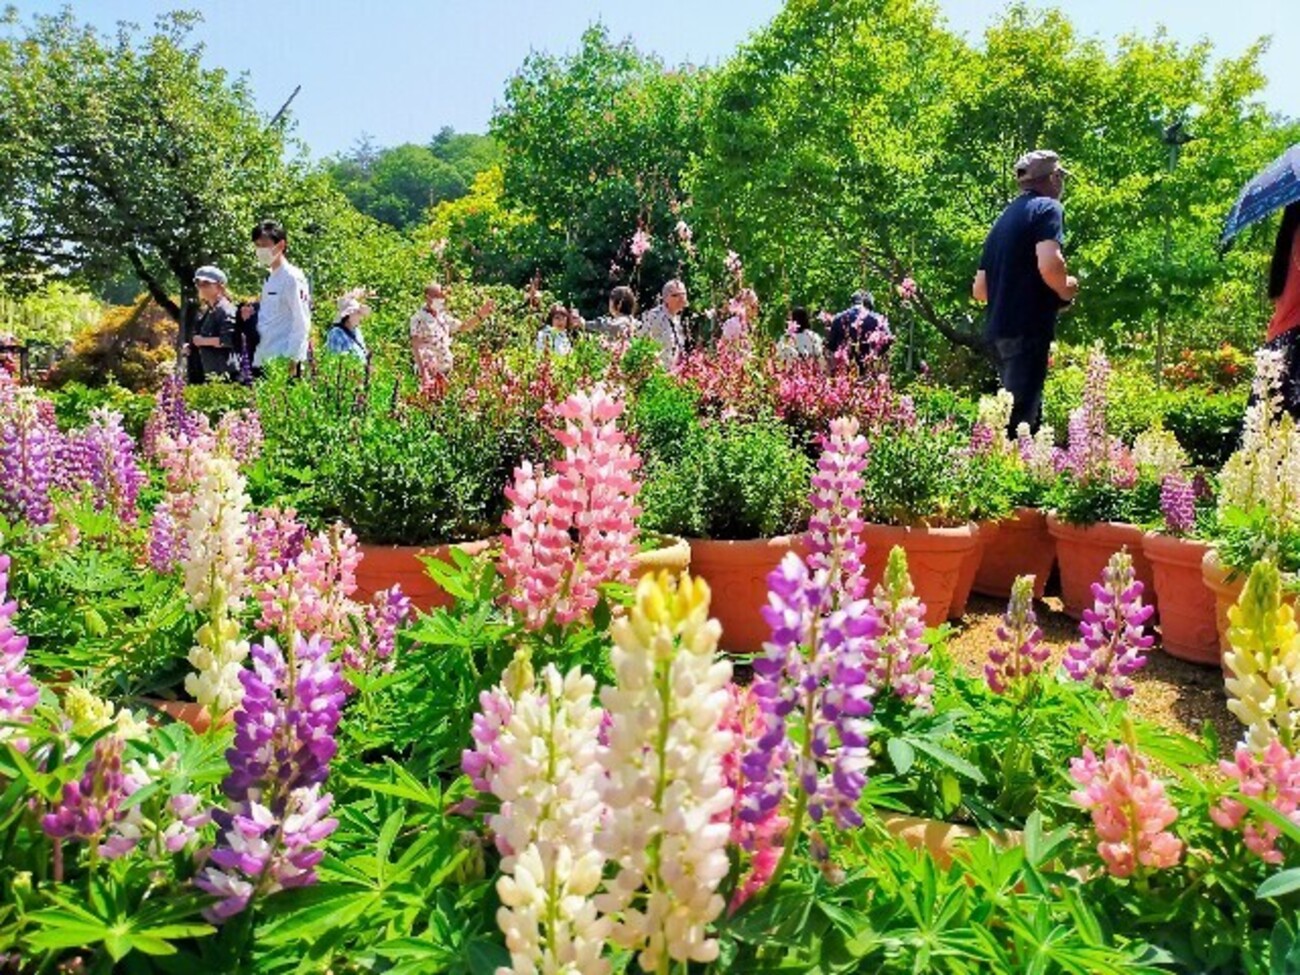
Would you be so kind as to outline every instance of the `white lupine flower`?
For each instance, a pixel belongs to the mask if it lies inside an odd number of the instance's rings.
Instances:
[[[1233,509],[1249,512],[1261,508],[1282,532],[1300,530],[1300,433],[1293,418],[1282,407],[1280,393],[1282,361],[1279,353],[1262,350],[1255,356],[1256,370],[1254,385],[1255,401],[1247,408],[1241,446],[1229,459],[1220,474],[1218,508],[1221,516]]]
[[[1157,425],[1142,432],[1135,439],[1132,452],[1134,462],[1142,472],[1151,476],[1158,480],[1166,475],[1179,473],[1189,464],[1189,458],[1172,433]]]
[[[725,902],[716,890],[729,869],[727,847],[732,791],[724,785],[723,756],[734,746],[732,733],[718,729],[728,697],[731,663],[714,659],[721,627],[708,617],[708,585],[685,574],[676,580],[663,573],[639,582],[634,608],[611,627],[616,686],[602,689],[601,699],[609,716],[608,744],[600,756],[606,772],[602,790],[609,816],[596,844],[618,868],[596,905],[615,922],[609,939],[637,953],[643,971],[657,971],[663,958],[707,963],[718,956],[718,942],[708,936],[708,925],[721,914]]]
[[[511,720],[502,730],[497,744],[507,760],[489,770],[489,787],[501,802],[500,811],[488,818],[504,856],[497,888],[502,904],[496,918],[511,956],[511,967],[498,969],[498,973],[575,973],[605,975],[610,964],[601,957],[611,924],[598,916],[593,898],[602,879],[604,858],[593,843],[604,812],[597,785],[602,771],[597,759],[601,711],[593,704],[594,680],[576,668],[566,676],[548,664],[535,687],[530,674],[515,689]]]
[[[977,422],[986,426],[994,432],[996,444],[1001,451],[1009,450],[1012,446],[1007,437],[1014,401],[1013,395],[1005,389],[999,388],[996,394],[980,396],[977,409]]]

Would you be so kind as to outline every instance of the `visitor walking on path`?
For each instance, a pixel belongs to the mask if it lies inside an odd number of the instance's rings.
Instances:
[[[411,318],[409,329],[411,349],[415,370],[423,381],[449,374],[454,362],[450,343],[453,334],[478,327],[496,308],[495,302],[489,298],[467,322],[462,322],[447,310],[447,289],[438,282],[432,282],[425,288],[425,305]]]
[[[201,365],[201,380],[218,377],[233,381],[239,378],[240,365],[236,339],[237,334],[236,309],[226,290],[227,275],[216,266],[206,265],[195,271],[194,281],[201,300],[206,307],[196,326],[191,342]]]
[[[287,237],[283,227],[277,221],[267,220],[258,224],[251,232],[258,263],[269,269],[270,273],[263,287],[257,311],[259,342],[253,358],[253,365],[260,368],[274,358],[288,358],[299,365],[307,360],[310,329],[310,291],[304,273],[286,259]]]
[[[1023,193],[1009,204],[993,226],[985,242],[972,289],[974,300],[988,304],[984,338],[995,355],[1001,386],[1014,396],[1009,430],[1013,436],[1022,422],[1036,432],[1041,418],[1043,388],[1059,310],[1073,301],[1078,291],[1078,280],[1068,273],[1061,247],[1064,235],[1064,211],[1060,202],[1067,173],[1055,152],[1037,149],[1021,157],[1015,165],[1016,180]]]
[[[326,344],[326,352],[356,356],[363,361],[367,361],[370,355],[360,328],[360,321],[370,315],[371,309],[363,301],[365,294],[364,289],[359,288],[345,294],[338,302],[338,316],[327,335]]]
[[[666,369],[673,369],[680,363],[686,352],[686,339],[682,316],[688,304],[687,288],[680,279],[672,279],[663,285],[661,292],[661,303],[646,314],[636,334],[654,341],[660,348],[660,361]]]
[[[836,315],[832,320],[826,345],[833,364],[838,363],[853,363],[859,371],[867,372],[871,358],[884,355],[893,340],[886,319],[875,311],[874,297],[869,291],[861,290],[854,293],[850,307]]]
[[[1269,323],[1266,336],[1267,347],[1283,354],[1282,395],[1286,410],[1300,419],[1300,348],[1300,279],[1300,201],[1285,208],[1277,237],[1270,269],[1268,292],[1275,305],[1274,315]]]

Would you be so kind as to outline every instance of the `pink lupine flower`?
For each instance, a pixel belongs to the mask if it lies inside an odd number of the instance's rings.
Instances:
[[[643,228],[638,228],[631,239],[630,246],[631,253],[636,263],[640,264],[645,254],[653,249],[652,236]]]
[[[930,666],[929,648],[924,639],[925,606],[915,594],[908,570],[906,554],[901,546],[895,546],[891,551],[881,582],[877,584],[872,600],[881,632],[871,639],[872,650],[868,657],[872,660],[871,683],[881,691],[890,690],[919,709],[927,711],[932,709],[934,671]]]
[[[1236,795],[1257,799],[1270,805],[1279,813],[1300,827],[1300,754],[1292,754],[1275,738],[1264,751],[1258,755],[1245,745],[1238,745],[1233,762],[1222,761],[1219,766],[1226,776],[1236,781]],[[1269,864],[1281,864],[1285,858],[1277,846],[1282,832],[1273,823],[1254,816],[1244,803],[1230,795],[1223,798],[1210,811],[1210,816],[1216,824],[1227,830],[1242,830],[1244,843],[1251,852]]]
[[[988,661],[984,669],[987,683],[994,693],[1005,694],[1024,684],[1042,669],[1050,657],[1050,647],[1044,643],[1042,630],[1037,624],[1032,604],[1034,580],[1033,575],[1021,575],[1014,580],[1007,611],[996,631],[997,643],[988,650]]]
[[[16,630],[12,621],[17,612],[17,602],[7,599],[10,558],[6,555],[0,555],[0,723],[11,725],[27,724],[39,699],[39,689],[30,677],[25,660],[28,638]],[[8,741],[24,751],[27,743],[23,738],[10,739],[15,729],[11,727],[0,727],[0,742]]]
[[[865,594],[866,582],[862,568],[867,546],[862,541],[864,524],[861,514],[862,471],[866,468],[867,440],[859,431],[858,420],[848,417],[841,417],[831,422],[813,478],[812,512],[808,527],[810,554],[808,562],[811,571],[826,571],[832,586],[838,589],[844,601],[860,599]]]
[[[1098,840],[1097,849],[1112,877],[1124,878],[1148,869],[1162,869],[1176,866],[1182,858],[1183,844],[1168,828],[1179,816],[1166,796],[1162,782],[1151,775],[1144,759],[1124,744],[1107,743],[1104,758],[1099,761],[1091,749],[1085,749],[1082,756],[1071,761],[1070,775],[1082,788],[1072,793],[1072,799],[1091,814]]]
[[[508,532],[503,541],[502,571],[511,589],[510,601],[530,629],[541,629],[552,619],[564,626],[586,615],[597,605],[599,586],[609,582],[629,582],[636,548],[636,517],[640,512],[633,501],[640,487],[634,475],[641,461],[615,423],[624,405],[610,397],[602,385],[589,392],[574,393],[555,410],[564,427],[551,431],[566,451],[551,475],[525,461],[516,471],[514,484],[505,489],[512,506],[503,520]]]
[[[915,298],[919,290],[918,286],[915,280],[909,275],[904,278],[897,287],[897,293],[904,304],[908,303]]]

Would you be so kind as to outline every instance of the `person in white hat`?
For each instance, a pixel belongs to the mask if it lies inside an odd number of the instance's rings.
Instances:
[[[1013,168],[1022,193],[1005,208],[987,236],[972,288],[973,299],[988,304],[984,338],[996,356],[1001,386],[1014,396],[1009,431],[1013,437],[1022,422],[1036,432],[1041,418],[1043,389],[1059,310],[1073,301],[1078,291],[1078,280],[1068,273],[1061,248],[1064,234],[1064,211],[1060,201],[1068,171],[1061,166],[1057,153],[1047,150],[1036,150],[1022,155]]]
[[[196,326],[190,343],[198,353],[202,367],[203,379],[218,378],[234,381],[239,377],[239,355],[236,346],[236,309],[226,289],[227,277],[223,270],[207,264],[195,272],[194,281],[205,309]]]
[[[364,303],[365,289],[358,288],[347,293],[338,300],[338,316],[327,334],[326,351],[331,353],[352,355],[364,361],[368,359],[370,354],[360,330],[360,321],[370,315],[371,309]]]

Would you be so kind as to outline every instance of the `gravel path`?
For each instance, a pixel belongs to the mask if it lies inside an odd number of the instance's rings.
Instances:
[[[1134,678],[1135,690],[1129,704],[1136,714],[1191,737],[1199,738],[1204,722],[1210,721],[1218,732],[1221,753],[1227,757],[1241,733],[1241,727],[1227,710],[1221,672],[1216,668],[1190,664],[1160,652],[1158,639],[1145,666]],[[954,659],[976,675],[982,674],[988,647],[994,642],[999,615],[1005,611],[1005,601],[979,596],[972,596],[963,622],[955,625],[950,647]],[[1050,596],[1036,605],[1039,623],[1053,652],[1053,665],[1059,664],[1065,649],[1078,635],[1077,623],[1062,613],[1059,599]]]

